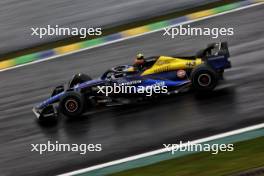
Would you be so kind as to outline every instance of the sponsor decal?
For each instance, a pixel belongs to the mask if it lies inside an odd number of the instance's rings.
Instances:
[[[184,78],[186,75],[186,71],[184,70],[178,70],[177,73],[177,77],[180,78]]]
[[[187,68],[193,68],[196,64],[196,62],[194,61],[189,61],[191,62],[187,62],[186,65]]]
[[[168,64],[172,63],[168,60],[158,60],[156,64],[154,64],[159,66],[162,65]]]
[[[119,84],[122,86],[123,85],[130,85],[139,84],[143,81],[139,80],[135,80],[131,81]]]

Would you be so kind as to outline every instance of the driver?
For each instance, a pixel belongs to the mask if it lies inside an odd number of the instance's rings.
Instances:
[[[139,70],[143,70],[145,63],[144,55],[140,53],[138,54],[137,55],[134,61],[134,65],[133,65],[135,69]]]

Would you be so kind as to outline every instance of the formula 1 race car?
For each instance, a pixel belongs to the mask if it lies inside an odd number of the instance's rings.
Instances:
[[[34,113],[40,121],[52,120],[56,119],[61,114],[70,117],[79,117],[91,107],[102,104],[106,106],[111,105],[109,106],[124,104],[130,100],[138,101],[147,96],[145,91],[163,86],[167,89],[162,92],[152,94],[152,96],[158,96],[165,93],[167,95],[178,93],[191,89],[202,92],[212,91],[223,77],[224,69],[231,68],[231,64],[228,59],[229,55],[228,47],[226,42],[221,43],[217,43],[209,44],[207,48],[198,52],[196,56],[189,56],[185,57],[177,56],[157,56],[145,58],[143,64],[140,68],[133,65],[125,65],[117,66],[108,70],[98,79],[91,79],[87,74],[76,74],[67,85],[61,85],[55,88],[52,93],[50,98],[42,102],[33,108]],[[136,87],[130,92],[113,93],[109,92],[106,94],[106,88],[113,86],[121,86]],[[141,92],[137,91],[140,86],[141,88]]]

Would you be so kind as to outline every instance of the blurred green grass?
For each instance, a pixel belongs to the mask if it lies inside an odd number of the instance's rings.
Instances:
[[[188,176],[192,175],[199,176],[210,176],[227,175],[237,173],[264,166],[264,137],[260,137],[255,139],[241,142],[234,144],[234,151],[230,152],[221,152],[217,155],[213,155],[208,152],[202,152],[179,158],[169,160],[148,166],[140,168],[133,169],[110,175],[113,176]]]

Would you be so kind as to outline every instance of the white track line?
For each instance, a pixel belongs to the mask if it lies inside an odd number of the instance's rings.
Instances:
[[[168,152],[168,149],[163,148],[157,150],[140,154],[117,160],[116,160],[102,164],[97,165],[82,169],[66,173],[59,175],[60,176],[70,176],[80,174],[91,171],[107,167],[135,160],[150,156],[163,153]],[[251,126],[235,130],[219,134],[196,140],[190,142],[189,144],[197,144],[207,142],[214,140],[220,139],[226,137],[235,135],[250,131],[259,129],[264,128],[264,123],[262,123],[260,124]],[[185,146],[189,143],[185,143],[181,145],[184,146]],[[171,151],[173,148],[174,147],[171,147]]]
[[[162,29],[164,28],[160,29],[159,29],[151,31],[141,34],[129,37],[127,37],[112,41],[108,42],[106,42],[102,44],[88,48],[81,49],[76,51],[74,51],[67,53],[50,57],[49,57],[45,59],[39,60],[24,64],[0,70],[0,72],[4,72],[5,71],[14,69],[29,65],[30,65],[46,61],[61,57],[67,56],[73,54],[88,50],[95,48],[101,47],[107,45],[119,42],[133,38],[135,38],[141,36],[146,35],[160,31],[164,30]],[[232,13],[238,11],[253,7],[264,4],[264,2],[259,2],[261,3],[258,3],[235,9],[225,12],[219,13],[214,15],[208,16],[193,20],[191,20],[173,25],[167,27],[173,27],[181,25],[188,24],[203,20],[208,19],[226,14]]]

